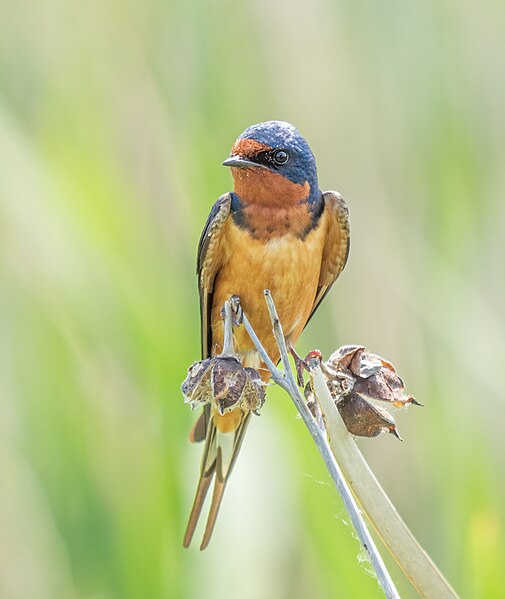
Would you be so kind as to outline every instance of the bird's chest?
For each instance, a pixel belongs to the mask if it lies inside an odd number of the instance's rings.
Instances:
[[[228,222],[223,237],[225,258],[228,263],[227,269],[245,271],[246,278],[253,278],[257,285],[268,283],[271,291],[280,285],[294,287],[308,277],[307,269],[319,268],[324,240],[321,229],[312,223],[312,216],[307,203],[274,208],[267,206],[249,205],[233,216]]]
[[[218,317],[217,311],[227,298],[233,295],[239,295],[243,307],[261,340],[271,338],[271,326],[265,304],[263,291],[268,288],[272,293],[286,336],[297,337],[303,328],[311,311],[318,285],[324,241],[324,234],[321,226],[316,226],[303,239],[291,232],[262,239],[254,238],[248,231],[240,228],[230,219],[223,234],[222,247],[223,265],[216,280],[214,298],[214,316]]]
[[[223,276],[229,280],[231,285],[235,284],[241,289],[245,299],[249,292],[256,293],[267,288],[273,292],[277,291],[290,294],[318,279],[324,242],[321,227],[316,227],[305,237],[299,236],[296,231],[290,230],[283,231],[280,223],[271,217],[265,219],[264,226],[271,224],[267,234],[259,236],[252,232],[236,226],[233,221],[229,221],[223,236],[223,254],[225,258],[225,264],[222,270]],[[285,218],[281,216],[281,224]]]
[[[229,240],[228,262],[222,273],[234,284],[241,288],[244,298],[251,292],[262,291],[267,288],[273,292],[292,293],[304,286],[315,276],[319,276],[320,259],[321,255],[316,246],[309,240],[302,240],[289,234],[264,240],[254,240],[246,233],[235,230]]]

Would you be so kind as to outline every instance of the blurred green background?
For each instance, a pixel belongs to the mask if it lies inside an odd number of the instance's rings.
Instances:
[[[319,457],[287,397],[273,389],[260,417],[253,420],[226,495],[213,542],[206,552],[182,549],[182,536],[196,484],[201,447],[188,444],[187,434],[195,418],[178,392],[188,365],[200,356],[195,261],[197,240],[213,201],[232,186],[228,170],[220,166],[237,135],[249,124],[273,118],[292,121],[309,141],[317,157],[321,187],[340,190],[351,208],[352,246],[348,267],[298,344],[300,353],[319,346],[326,355],[343,343],[362,343],[391,360],[425,408],[401,413],[397,420],[404,444],[389,436],[358,443],[398,510],[463,597],[504,597],[505,454],[503,440],[505,404],[501,381],[505,359],[505,167],[505,4],[500,1],[355,2],[266,0],[222,2],[141,0],[75,2],[47,0],[1,6],[0,21],[0,591],[1,599],[238,598],[356,598],[381,596]],[[403,597],[416,596],[397,568],[388,561]]]

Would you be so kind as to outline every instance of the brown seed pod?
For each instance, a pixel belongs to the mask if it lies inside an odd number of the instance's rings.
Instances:
[[[357,436],[366,437],[376,437],[382,432],[388,432],[394,434],[397,438],[401,440],[396,428],[395,420],[387,411],[374,405],[353,391],[344,397],[337,403],[337,407],[342,418],[349,432]]]
[[[181,386],[181,390],[185,398],[185,403],[190,403],[193,409],[198,403],[206,403],[208,397],[210,392],[210,375],[212,362],[211,358],[193,363],[189,368],[187,376]]]
[[[230,356],[217,356],[193,364],[189,369],[187,377],[181,386],[181,390],[185,397],[185,401],[194,408],[199,404],[212,403],[220,414],[225,414],[239,407],[257,411],[264,403],[265,393],[260,376],[254,369],[243,367],[237,358]]]
[[[320,366],[327,383],[328,388],[349,431],[356,436],[374,437],[384,431],[392,433],[399,438],[394,419],[387,411],[371,402],[377,400],[399,408],[412,404],[421,405],[415,398],[404,394],[404,383],[390,362],[375,354],[366,351],[365,347],[360,345],[346,345],[337,349],[326,362],[322,362],[322,357],[319,351],[310,352],[305,360],[308,370]],[[310,385],[305,391],[308,404],[313,412],[316,400]]]

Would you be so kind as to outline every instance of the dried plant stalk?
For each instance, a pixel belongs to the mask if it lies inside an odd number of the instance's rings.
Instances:
[[[373,474],[347,429],[329,391],[320,367],[313,372],[315,394],[322,412],[324,428],[320,427],[308,409],[295,380],[291,367],[281,325],[270,292],[266,289],[265,297],[273,326],[273,331],[280,351],[284,372],[280,371],[267,354],[244,313],[243,323],[262,358],[272,375],[273,380],[289,394],[311,434],[349,514],[350,519],[375,571],[378,581],[386,596],[393,598],[399,597],[398,593],[368,530],[356,502],[360,505],[387,548],[408,579],[421,596],[434,599],[454,599],[458,596],[405,524]]]
[[[289,362],[288,354],[281,325],[277,315],[273,301],[269,292],[265,291],[268,308],[273,325],[273,330],[279,347],[284,368],[284,372],[280,371],[271,360],[262,345],[249,322],[246,315],[242,316],[244,325],[263,360],[271,372],[273,380],[278,384],[289,394],[311,434],[322,456],[329,473],[342,499],[352,524],[373,568],[383,592],[388,599],[399,599],[399,595],[383,561],[368,530],[361,513],[330,448],[325,432],[318,425],[307,407],[298,387]]]
[[[458,596],[428,555],[422,548],[402,519],[375,477],[346,427],[327,388],[326,382],[320,368],[317,368],[314,373],[315,392],[321,408],[330,447],[355,497],[383,542],[405,575],[421,596],[435,599],[456,598]]]

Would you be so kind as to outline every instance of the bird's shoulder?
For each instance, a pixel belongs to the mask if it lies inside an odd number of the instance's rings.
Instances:
[[[321,272],[320,285],[331,285],[345,267],[348,259],[350,248],[350,223],[348,206],[340,193],[335,191],[329,191],[323,192],[324,208],[324,212],[327,221],[326,240],[325,246],[323,252],[323,256]]]
[[[230,215],[232,200],[232,194],[229,192],[222,195],[215,203],[212,207],[199,240],[197,256],[197,273],[201,279],[213,258],[219,241],[224,224]]]
[[[349,209],[342,195],[336,191],[330,190],[328,191],[322,192],[322,196],[324,203],[324,209],[331,215],[338,220],[339,224],[349,230]]]
[[[319,225],[324,233],[324,241],[322,251],[318,288],[309,320],[325,297],[335,281],[344,269],[348,259],[350,247],[350,224],[348,207],[341,194],[335,191],[327,191],[322,193],[324,205]]]

